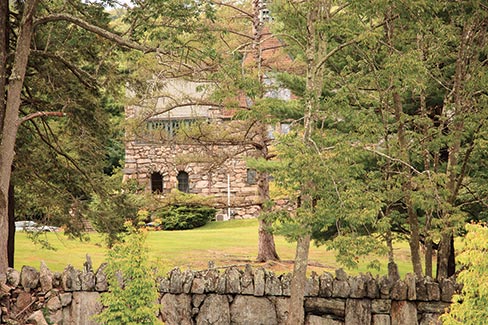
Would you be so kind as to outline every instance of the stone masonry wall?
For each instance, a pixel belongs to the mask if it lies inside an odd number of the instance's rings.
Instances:
[[[173,269],[167,276],[158,280],[160,310],[158,317],[168,325],[215,324],[282,324],[286,321],[291,274],[277,275],[264,269],[247,267],[243,268],[231,267],[223,269],[210,268],[203,271]],[[324,273],[320,275],[313,273],[308,280],[305,304],[306,324],[311,325],[390,325],[438,324],[437,318],[449,307],[453,293],[459,289],[452,278],[438,283],[429,278],[418,279],[409,273],[403,280],[391,281],[385,277],[374,277],[370,274],[350,276],[340,269],[334,274]],[[20,272],[10,268],[5,276],[0,276],[0,324],[49,324],[68,325],[97,324],[91,317],[102,310],[98,297],[109,288],[104,273],[105,264],[94,272],[89,259],[81,271],[69,266],[61,273],[53,273],[42,263],[39,271],[25,265]]]
[[[176,145],[168,145],[132,142],[126,142],[126,152],[124,173],[126,179],[135,180],[150,192],[150,175],[154,172],[160,173],[163,177],[163,193],[169,193],[172,189],[177,188],[177,175],[179,171],[185,171],[189,174],[190,193],[216,197],[217,206],[221,208],[221,214],[227,214],[228,186],[227,174],[230,176],[230,207],[234,218],[247,218],[256,217],[259,213],[257,184],[247,184],[247,170],[246,163],[242,156],[236,156],[232,151],[237,149],[231,146],[219,148],[220,154],[226,154],[233,158],[218,166],[211,166],[206,163],[191,161],[193,162],[184,162],[185,157],[204,157],[209,154],[204,152],[204,148],[199,146],[175,144]]]

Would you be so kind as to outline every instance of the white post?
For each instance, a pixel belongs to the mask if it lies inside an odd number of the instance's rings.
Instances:
[[[228,172],[227,177],[227,212],[227,219],[225,220],[230,220],[231,216],[230,198],[231,197],[230,186],[230,175]]]

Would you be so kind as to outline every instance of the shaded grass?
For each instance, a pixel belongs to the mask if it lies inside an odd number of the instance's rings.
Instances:
[[[235,220],[224,222],[212,222],[203,227],[197,229],[181,231],[150,231],[146,241],[151,258],[162,272],[166,272],[177,266],[183,269],[190,268],[196,270],[207,268],[209,261],[213,261],[218,268],[233,265],[242,266],[247,263],[256,266],[263,266],[278,273],[292,271],[296,245],[288,242],[281,236],[275,236],[276,247],[281,259],[279,262],[259,263],[253,262],[257,255],[258,222],[255,218],[246,220]],[[59,233],[47,233],[43,235],[56,250],[48,250],[32,242],[25,233],[19,232],[16,236],[16,245],[15,268],[20,270],[23,264],[38,267],[42,259],[52,271],[62,271],[69,263],[78,269],[82,268],[86,254],[90,254],[95,269],[104,261],[107,250],[102,235],[90,233],[90,240],[86,242],[71,240]],[[341,266],[335,262],[334,252],[329,251],[324,247],[311,246],[310,253],[309,271],[320,273],[327,271],[332,272]],[[397,243],[396,248],[397,262],[402,275],[411,271],[408,248],[407,243]],[[380,271],[367,269],[368,257],[363,260],[358,269],[347,271],[352,274],[370,271],[374,274],[386,274],[386,257],[381,257],[382,265]]]

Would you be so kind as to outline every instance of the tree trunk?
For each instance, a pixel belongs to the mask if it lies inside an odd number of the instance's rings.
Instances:
[[[437,260],[437,266],[436,279],[439,280],[450,277],[455,274],[455,259],[454,240],[454,236],[446,233],[441,236],[438,253]]]
[[[286,325],[300,325],[304,324],[305,315],[304,312],[304,300],[306,285],[306,274],[308,261],[309,249],[311,240],[311,236],[309,234],[298,237],[295,260],[292,280],[290,285],[291,295],[289,300],[288,317],[286,321]]]
[[[9,226],[8,249],[8,266],[12,268],[14,267],[15,242],[15,214],[14,187],[12,183],[9,188],[8,212],[9,216]]]
[[[394,258],[394,252],[392,235],[391,230],[388,230],[386,234],[386,241],[388,249],[388,277],[391,282],[395,282],[400,279],[398,268]]]
[[[259,172],[258,177],[258,193],[261,204],[261,212],[262,214],[259,220],[258,239],[258,251],[257,262],[275,261],[280,259],[277,253],[273,235],[270,230],[272,223],[266,219],[266,213],[269,212],[269,206],[268,202],[270,198],[269,191],[269,184],[268,173],[264,172]],[[261,151],[261,155],[266,159],[267,155],[267,147],[265,143]],[[260,132],[264,134],[265,127],[263,124],[263,131]]]
[[[280,259],[276,251],[275,243],[273,234],[269,230],[272,224],[268,221],[263,218],[259,218],[259,227],[258,234],[259,234],[258,253],[257,262],[276,261]]]
[[[10,76],[4,121],[4,127],[2,131],[2,136],[0,144],[0,274],[5,273],[8,266],[8,221],[9,217],[8,208],[8,195],[10,183],[12,166],[15,153],[15,145],[17,134],[19,119],[19,111],[21,103],[21,94],[28,60],[30,52],[30,46],[33,29],[33,20],[34,12],[39,0],[26,0],[24,4],[24,10],[19,32],[12,71]]]
[[[1,98],[0,103],[0,135],[2,133],[6,107],[6,94],[7,72],[7,62],[9,45],[8,38],[9,33],[8,31],[9,5],[8,1],[0,1],[0,94]]]

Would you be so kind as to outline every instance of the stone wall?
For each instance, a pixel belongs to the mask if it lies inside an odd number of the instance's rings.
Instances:
[[[230,190],[230,207],[233,218],[247,218],[256,217],[259,212],[257,187],[256,183],[248,184],[246,163],[243,156],[232,152],[238,149],[231,146],[214,149],[221,155],[225,155],[233,158],[226,160],[222,165],[212,166],[208,163],[200,162],[194,157],[204,157],[209,155],[202,146],[178,144],[170,145],[146,143],[140,143],[136,141],[126,142],[125,165],[124,172],[126,180],[130,179],[135,180],[150,192],[150,178],[152,173],[157,172],[163,176],[163,194],[168,193],[173,189],[177,188],[177,175],[179,171],[187,172],[189,176],[190,193],[212,196],[216,199],[216,206],[221,209],[220,215],[227,215],[228,194]],[[185,162],[185,157],[193,157],[190,162]],[[228,183],[228,174],[230,178]]]
[[[278,275],[264,269],[247,266],[243,269],[232,267],[221,269],[212,268],[202,271],[197,271],[173,269],[167,276],[158,280],[160,311],[158,317],[168,325],[215,324],[283,324],[286,320],[291,278],[290,274]],[[367,324],[384,325],[436,324],[438,316],[448,308],[453,294],[459,288],[452,278],[438,283],[429,278],[418,279],[409,274],[403,280],[391,281],[385,277],[374,277],[368,273],[350,277],[340,269],[334,274],[324,273],[320,275],[313,273],[308,280],[306,297],[304,306],[306,313],[306,324],[313,325],[363,325]],[[24,266],[21,271],[9,269],[0,286],[0,310],[1,324],[50,324],[67,325],[96,324],[91,317],[102,309],[98,299],[108,288],[104,272],[105,265],[94,271],[89,260],[81,271],[69,266],[61,273],[53,273],[42,263],[39,271],[31,267]]]

